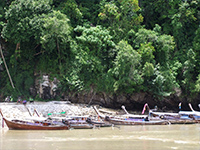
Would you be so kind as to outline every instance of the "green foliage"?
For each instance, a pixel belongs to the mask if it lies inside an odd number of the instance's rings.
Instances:
[[[155,77],[152,81],[152,89],[150,89],[152,92],[160,96],[163,96],[164,90],[164,83],[166,80],[162,74],[159,70],[160,69],[158,65],[155,69],[156,69],[155,72]]]
[[[59,79],[62,84],[61,91],[78,92],[87,91],[100,92],[112,94],[117,93],[131,93],[141,91],[147,91],[157,97],[161,98],[175,92],[175,88],[181,88],[182,94],[192,97],[200,92],[200,44],[199,12],[200,6],[198,1],[190,0],[192,1],[172,0],[168,1],[162,0],[152,1],[154,0],[83,0],[12,0],[6,1],[0,0],[0,30],[3,38],[1,42],[2,46],[11,75],[13,78],[16,90],[11,87],[5,70],[1,71],[0,90],[7,94],[17,93],[28,95],[28,90],[34,83],[34,74],[41,73],[49,73]],[[0,57],[0,65],[3,63]]]
[[[35,35],[35,37],[39,37],[36,35],[40,34],[42,21],[42,15],[50,12],[51,8],[49,4],[49,0],[16,0],[11,3],[11,4],[5,14],[5,18],[8,20],[4,27],[2,32],[2,36],[6,39],[16,44],[22,41],[26,42],[30,40],[33,35]],[[37,21],[37,23],[34,22]]]
[[[0,66],[3,62],[1,58],[0,57]]]
[[[118,0],[119,4],[120,12],[121,12],[120,16],[119,20],[120,19],[121,26],[124,26],[124,24],[126,25],[130,25],[131,28],[134,25],[139,25],[143,20],[143,18],[141,14],[138,14],[138,12],[140,9],[139,5],[138,4],[138,0]]]
[[[81,23],[83,18],[83,14],[82,13],[78,7],[78,5],[76,1],[74,0],[70,0],[66,1],[60,4],[58,8],[56,9],[59,10],[63,13],[67,15],[70,20],[70,21],[72,25],[72,26],[76,26]]]
[[[69,76],[65,78],[66,80],[68,89],[67,90],[71,89],[69,90],[74,91],[79,92],[84,90],[84,85],[83,81],[81,81],[79,77],[76,73],[78,72],[74,71],[72,72],[71,72]]]
[[[17,73],[17,76],[14,76],[13,78],[15,82],[16,80],[15,85],[20,92],[21,95],[28,96],[29,94],[29,89],[34,83],[34,78],[32,76],[32,72],[28,71],[24,71],[24,72]]]
[[[140,70],[141,64],[140,65],[141,59],[141,55],[136,51],[125,41],[120,41],[116,47],[118,53],[117,54],[115,61],[114,60],[113,74],[116,81],[114,85],[114,91],[119,92],[125,92],[129,93],[140,90],[139,85],[140,85],[144,82],[143,81]]]
[[[143,76],[147,77],[151,77],[154,73],[154,67],[152,63],[147,62],[144,64],[143,71]]]
[[[6,6],[6,1],[2,0],[0,0],[0,5],[1,3],[0,8],[0,33],[2,29],[4,24],[5,16],[4,18],[5,12],[4,6],[5,8]]]
[[[188,60],[186,62],[185,60],[184,66],[184,70],[183,74],[184,80],[182,81],[183,87],[183,88],[188,95],[195,89],[194,76],[196,59],[195,58],[195,54],[193,50],[191,49],[190,49],[187,54],[187,56]]]
[[[157,40],[159,35],[160,34],[154,31],[150,30],[149,30],[142,28],[143,29],[139,29],[139,31],[135,34],[136,38],[135,37],[134,44],[135,48],[139,48],[142,42],[143,43],[152,42],[153,45]]]
[[[84,22],[90,22],[88,23],[96,25],[98,21],[99,5],[99,4],[101,0],[83,0],[85,1],[81,0],[76,0],[77,5],[78,4],[80,12],[83,14],[83,18]]]
[[[196,60],[195,73],[196,71],[198,75],[200,72],[200,28],[198,28],[195,33],[195,36],[193,42],[193,49],[196,55],[196,57],[195,55]]]
[[[200,73],[197,78],[197,80],[195,84],[195,87],[194,92],[200,92]]]
[[[118,18],[118,14],[119,16],[118,11],[118,7],[113,3],[108,3],[104,5],[103,8],[103,9],[101,13],[100,12],[98,16],[101,20],[106,21],[107,21],[109,22],[107,23],[112,25],[114,21],[116,21]]]
[[[146,43],[148,44],[144,43],[141,43],[141,45],[139,49],[138,48],[138,53],[141,55],[143,64],[147,62],[151,63],[155,63],[154,62],[155,55],[154,57],[153,53],[155,50],[151,43]]]
[[[172,93],[173,93],[174,90],[177,86],[176,79],[174,75],[174,72],[169,68],[170,69],[166,69],[164,66],[164,68],[159,65],[158,65],[155,67],[154,74],[150,80],[148,80],[149,85],[147,86],[152,87],[148,89],[153,93],[153,95],[154,93],[156,97],[162,98],[164,96],[168,96]]]
[[[59,73],[66,68],[60,65],[69,59],[70,50],[66,51],[70,45],[70,40],[71,28],[68,23],[69,21],[66,15],[63,14],[58,11],[51,11],[50,0],[26,0],[28,1],[20,0],[15,0],[9,7],[6,12],[6,19],[8,20],[3,29],[2,33],[3,37],[15,44],[17,44],[16,48],[13,54],[9,55],[10,59],[11,71],[15,74],[14,81],[18,90],[22,93],[27,94],[30,86],[34,84],[33,70],[45,72]],[[25,75],[23,74],[25,71]],[[37,64],[37,66],[34,65]]]
[[[68,74],[66,78],[69,88],[69,89],[73,90],[75,89],[79,91],[82,90],[86,90],[91,88],[91,85],[96,88],[95,90],[101,89],[101,86],[99,84],[102,82],[99,80],[104,80],[102,77],[108,70],[112,64],[112,61],[115,54],[114,47],[115,49],[115,45],[112,40],[112,36],[110,36],[109,31],[105,29],[100,26],[94,27],[89,27],[77,26],[74,30],[76,35],[77,43],[78,45],[75,44],[73,49],[72,51],[75,57],[74,58],[71,63],[71,69],[70,69],[72,72]]]
[[[166,34],[168,34],[172,33],[171,28],[171,16],[177,11],[179,4],[183,1],[181,0],[169,0],[171,1],[159,0],[156,1],[152,0],[147,0],[143,1],[139,1],[141,2],[140,6],[141,5],[143,11],[142,12],[143,17],[144,15],[144,20],[143,24],[145,25],[147,29],[153,29],[156,23],[162,26]]]
[[[81,46],[82,54],[79,56],[85,57],[84,61],[81,63],[85,64],[92,63],[92,60],[97,61],[101,64],[103,68],[108,69],[113,58],[115,53],[114,49],[115,45],[116,44],[112,41],[112,37],[109,32],[109,31],[105,29],[100,26],[87,28],[85,27],[78,26],[75,30],[76,34],[81,36],[76,37],[78,41]],[[87,58],[88,56],[87,55],[92,58]]]
[[[172,16],[171,20],[173,35],[176,41],[178,48],[191,48],[192,41],[194,34],[193,34],[198,27],[197,19],[198,11],[196,10],[198,6],[198,3],[194,1],[188,1],[190,2],[185,1],[187,2],[181,2],[181,4],[179,6],[178,11],[174,14]],[[192,26],[192,28],[187,28],[190,26]]]
[[[172,53],[174,50],[174,44],[173,37],[168,35],[162,34],[161,33],[161,28],[157,24],[154,30],[140,29],[139,30],[135,35],[135,39],[133,43],[135,44],[135,48],[137,48],[142,57],[143,72],[144,80],[144,89],[142,89],[146,91],[150,91],[156,96],[166,96],[173,92],[175,87],[179,86],[178,85],[176,81],[177,70],[172,71],[173,65],[171,67],[171,62],[170,58]],[[156,66],[155,68],[153,67]]]
[[[41,39],[40,41],[42,45],[47,51],[47,53],[52,53],[56,48],[59,52],[60,51],[60,47],[64,48],[63,49],[63,50],[66,48],[61,46],[66,45],[70,38],[70,34],[71,30],[69,25],[68,24],[68,20],[66,16],[58,11],[53,11],[53,12],[46,15],[43,20],[44,22],[42,31],[40,39]]]
[[[156,32],[156,29],[152,31],[153,30],[142,29],[138,29],[140,30],[136,33],[136,37],[134,42],[135,44],[135,48],[139,48],[139,51],[145,51],[149,53],[148,56],[149,54],[148,58],[151,54],[151,60],[152,60],[155,55],[155,60],[157,64],[166,65],[169,61],[169,57],[170,59],[171,54],[174,50],[175,43],[174,42],[173,37],[169,35],[161,34],[158,32]],[[145,48],[144,44],[151,42],[151,45],[149,44],[145,46],[150,48]],[[153,50],[154,52],[154,56],[152,54]],[[143,53],[145,52],[141,52]]]
[[[140,8],[138,5],[138,1],[136,0],[121,0],[119,1],[108,1],[110,2],[102,1],[100,4],[100,12],[98,15],[99,19],[100,19],[99,23],[106,27],[111,31],[111,35],[116,38],[114,40],[117,44],[120,40],[125,39],[126,39],[127,32],[131,30],[137,28],[138,25],[143,21],[143,17],[142,16],[139,12]]]

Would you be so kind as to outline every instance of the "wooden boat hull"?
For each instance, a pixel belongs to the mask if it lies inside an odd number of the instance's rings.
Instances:
[[[94,126],[90,124],[70,124],[70,127],[74,129],[90,129],[94,128]]]
[[[91,124],[87,123],[85,119],[83,120],[76,120],[73,118],[74,119],[64,120],[63,119],[63,123],[70,126],[70,128],[77,129],[92,129],[94,126]]]
[[[69,128],[69,126],[63,125],[64,126],[56,125],[44,125],[40,123],[36,123],[24,122],[16,122],[8,120],[4,118],[3,118],[7,125],[10,131],[11,130],[68,130]]]
[[[97,127],[110,127],[113,125],[107,121],[95,120],[90,119],[92,118],[87,118],[86,122],[88,122],[88,123],[96,126]]]
[[[196,117],[188,115],[184,115],[177,113],[173,113],[157,112],[151,112],[150,115],[150,120],[164,120],[170,122],[170,124],[194,124],[199,122],[194,118]]]
[[[130,119],[132,120],[126,120],[118,119],[108,118],[107,116],[106,120],[115,125],[164,125],[171,124],[167,121],[150,121],[152,120],[148,121],[139,121],[132,119],[134,120]]]
[[[172,124],[192,124],[199,123],[195,120],[189,120],[185,119],[187,120],[167,120]]]

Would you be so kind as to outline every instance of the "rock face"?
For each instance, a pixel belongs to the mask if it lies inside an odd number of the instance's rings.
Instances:
[[[74,93],[66,91],[65,93],[60,93],[59,87],[60,81],[56,78],[55,77],[51,80],[49,75],[45,74],[46,75],[38,76],[38,79],[35,80],[35,84],[34,87],[30,87],[30,94],[34,99],[37,95],[41,98],[47,100],[55,100],[57,96],[62,98],[58,100],[67,101],[69,101],[73,103],[85,104],[90,105],[96,104],[104,107],[113,108],[120,108],[120,110],[122,105],[123,105],[129,110],[141,111],[145,103],[149,104],[150,108],[154,108],[156,105],[161,111],[165,111],[172,110],[178,111],[178,105],[181,101],[183,105],[183,109],[188,109],[188,102],[190,102],[191,101],[186,98],[180,98],[181,92],[178,88],[176,94],[168,97],[164,97],[161,99],[155,99],[150,93],[146,92],[142,92],[130,94],[116,94],[110,95],[106,93],[102,92],[96,93],[91,86],[92,91],[79,93],[74,92]],[[195,101],[194,105],[198,106],[199,102],[200,103],[199,99],[200,95],[198,95],[196,100]],[[0,97],[1,101],[4,101],[4,96],[3,93]]]
[[[32,97],[34,97],[38,94],[40,98],[47,100],[53,99],[57,96],[58,92],[58,86],[59,82],[55,76],[52,82],[49,78],[49,75],[44,75],[43,74],[42,79],[37,79],[35,83],[35,87],[31,87],[30,89],[30,93]]]
[[[72,94],[65,96],[67,100],[71,101],[73,103],[77,103],[88,104],[92,105],[95,104],[100,105],[104,107],[115,108],[121,109],[122,104],[123,105],[126,106],[127,110],[130,110],[141,111],[145,103],[148,103],[150,107],[150,108],[154,108],[156,105],[161,111],[176,110],[178,111],[178,105],[180,102],[180,101],[179,97],[175,97],[175,96],[164,98],[160,100],[154,99],[154,97],[148,93],[144,92],[142,92],[140,93],[129,94],[115,95],[111,96],[104,93],[99,93],[92,96],[92,98],[89,96],[90,94]]]

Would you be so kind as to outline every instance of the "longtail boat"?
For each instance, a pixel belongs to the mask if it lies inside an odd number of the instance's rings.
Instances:
[[[192,111],[179,111],[179,114],[184,117],[189,117],[194,119],[192,120],[196,120],[199,124],[200,122],[200,111],[195,111],[190,103],[188,104],[191,110]]]
[[[96,107],[95,106],[93,107],[95,111],[98,115],[99,116],[110,123],[116,125],[164,125],[169,124],[169,122],[165,120],[149,120],[147,115],[139,115],[129,114],[126,110],[125,112],[127,113],[124,115],[108,116],[106,116],[100,113]],[[124,109],[125,110],[125,107],[121,107]]]
[[[96,106],[93,106],[94,111],[95,111],[99,118],[100,117],[101,119],[105,119],[106,116],[104,114],[100,113]]]
[[[142,113],[142,115],[147,108],[149,111],[149,119],[152,120],[165,120],[169,122],[171,123],[169,124],[194,124],[198,122],[191,116],[187,115],[181,115],[179,111],[179,113],[161,112],[158,112],[150,109],[147,103],[144,106]]]
[[[30,121],[25,120],[15,119],[10,120],[5,118],[4,117],[2,112],[0,108],[0,114],[2,115],[3,119],[8,127],[10,131],[11,130],[68,130],[69,128],[69,126],[64,124],[61,122],[55,122],[41,121],[42,122],[38,121],[31,120],[33,121],[28,120]]]
[[[86,121],[87,122],[90,124],[91,124],[97,127],[110,127],[113,125],[107,121],[105,121],[99,118],[97,119],[95,119],[88,117]]]
[[[167,121],[163,120],[154,120],[156,121],[150,120],[141,120],[143,121],[136,119],[128,119],[130,118],[125,119],[121,119],[109,117],[107,116],[105,120],[106,120],[115,125],[164,125],[171,124]]]
[[[93,129],[95,127],[91,124],[70,124],[70,127],[74,129]]]
[[[136,120],[137,118],[138,121],[142,121],[148,118],[148,115],[139,115],[131,114],[126,110],[125,106],[121,106],[122,109],[124,110],[126,114],[120,116],[131,119],[135,119]]]
[[[96,108],[98,107],[94,106],[93,107],[93,108],[98,116],[100,118],[104,120],[105,120],[106,116],[118,118],[120,119],[124,118],[128,118],[142,120],[148,116],[146,115],[136,115],[127,113],[122,115],[120,115],[117,113],[113,114],[113,113],[106,111],[102,111],[101,109],[101,112]],[[123,105],[122,107],[125,109],[125,108]],[[106,114],[107,115],[103,114],[106,113]],[[103,112],[105,112],[103,113],[100,113]]]
[[[64,120],[63,118],[63,123],[65,123],[65,124],[70,126],[71,128],[76,129],[90,129],[94,128],[94,125],[89,123],[86,121],[89,116],[67,116]]]

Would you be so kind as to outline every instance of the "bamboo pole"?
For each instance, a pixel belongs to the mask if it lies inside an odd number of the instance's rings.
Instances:
[[[14,90],[14,88],[15,88],[10,74],[5,60],[1,46],[1,43],[0,45],[0,50],[3,61],[8,75],[12,86]]]

